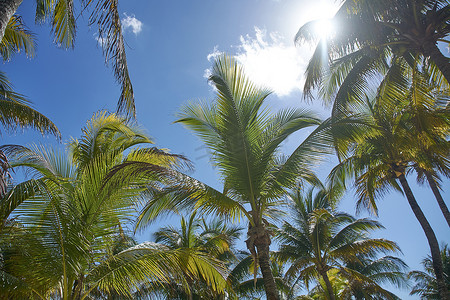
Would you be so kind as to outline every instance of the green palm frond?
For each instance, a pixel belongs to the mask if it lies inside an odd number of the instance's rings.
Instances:
[[[342,268],[339,273],[344,277],[348,278],[348,284],[345,288],[341,293],[344,294],[348,293],[350,297],[350,295],[364,295],[364,297],[368,297],[386,299],[398,300],[401,299],[391,292],[383,288],[378,284],[381,282],[376,282],[366,275],[361,273],[356,270],[348,268]],[[401,275],[395,279],[399,280]]]
[[[86,164],[99,153],[105,152],[111,149],[115,149],[118,151],[124,151],[131,147],[141,144],[153,144],[151,138],[146,134],[138,126],[118,115],[108,113],[105,111],[100,111],[94,115],[83,130],[83,136],[79,139],[73,139],[70,143],[71,154],[76,162],[82,166]]]
[[[149,242],[132,247],[119,253],[109,260],[100,265],[95,268],[87,275],[86,280],[92,284],[88,291],[82,298],[87,297],[90,291],[96,288],[108,292],[112,289],[122,294],[127,295],[135,288],[139,288],[139,284],[148,281],[158,281],[163,283],[173,279],[184,280],[183,272],[187,272],[193,277],[202,277],[214,291],[221,290],[225,287],[225,280],[223,276],[223,267],[216,261],[202,253],[185,249],[171,250]],[[182,281],[183,285],[185,289],[189,290],[188,282]],[[178,270],[178,274],[173,271]]]
[[[141,213],[138,223],[147,222],[153,219],[162,212],[173,209],[182,210],[190,207],[194,207],[201,210],[207,214],[214,213],[227,218],[238,220],[245,215],[249,217],[241,202],[227,196],[213,188],[187,175],[177,172],[167,172],[167,169],[158,168],[153,165],[146,164],[142,164],[134,162],[122,165],[125,167],[124,172],[138,173],[142,176],[154,176],[160,172],[172,182],[167,187],[160,191],[157,191],[146,205]]]
[[[29,102],[26,97],[14,91],[11,83],[4,72],[0,72],[0,123],[8,130],[16,130],[20,128],[32,128],[41,131],[41,133],[48,133],[59,137],[60,133],[56,126],[46,117],[42,114],[28,106]]]
[[[0,209],[1,213],[0,217],[2,222],[6,222],[7,218],[10,217],[11,213],[23,202],[32,197],[39,191],[41,191],[44,187],[44,181],[32,179],[27,181],[20,183],[14,186],[4,195],[2,200]]]
[[[337,256],[342,257],[348,255],[349,257],[353,257],[357,254],[367,255],[369,257],[374,257],[377,253],[382,252],[390,252],[396,251],[399,249],[396,243],[385,239],[367,239],[369,240],[355,241],[350,244],[348,243],[336,249],[329,253],[330,256]]]
[[[371,81],[366,78],[375,77],[379,74],[385,72],[384,53],[380,54],[374,54],[370,53],[370,55],[364,55],[355,62],[350,68],[346,66],[346,70],[347,74],[338,74],[342,82],[338,87],[335,85],[333,86],[336,91],[333,98],[334,99],[332,111],[333,115],[339,115],[341,114],[348,115],[349,108],[356,103],[361,103],[368,97],[366,96],[375,94],[373,88],[370,84]],[[335,68],[338,70],[332,70],[336,73],[342,71],[333,65],[331,69]],[[339,60],[336,64],[339,66]],[[376,56],[381,56],[381,58]]]
[[[66,153],[54,148],[47,148],[42,145],[33,145],[29,147],[21,147],[9,156],[11,156],[11,165],[14,167],[20,167],[29,168],[27,171],[37,178],[55,179],[56,178],[66,179],[74,177],[74,168],[71,163],[71,159],[67,159]]]
[[[361,236],[362,233],[371,232],[369,231],[385,228],[381,224],[373,220],[367,219],[359,219],[350,223],[344,227],[330,240],[329,244],[331,248],[336,248],[346,244],[347,242],[352,241],[356,237]]]
[[[10,130],[16,130],[20,128],[31,128],[35,129],[39,131],[43,134],[47,133],[60,137],[60,133],[54,123],[42,114],[26,105],[11,101],[8,99],[0,98],[0,122],[5,129]]]
[[[51,11],[52,13],[51,20],[52,24],[52,28],[54,35],[54,40],[57,45],[66,48],[72,48],[74,47],[76,32],[76,22],[74,14],[73,0],[67,0],[47,1],[39,1],[41,6],[47,2],[52,5]],[[44,10],[45,13],[45,7]]]
[[[33,57],[35,53],[35,44],[34,35],[28,30],[26,28],[21,17],[17,15],[13,15],[9,21],[5,30],[4,36],[0,44],[0,54],[4,61],[9,61],[13,54],[18,53],[22,51],[29,57]]]

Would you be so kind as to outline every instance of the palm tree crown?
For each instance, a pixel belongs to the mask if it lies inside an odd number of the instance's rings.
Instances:
[[[195,251],[171,250],[153,243],[145,243],[118,248],[118,242],[127,235],[127,224],[136,212],[134,204],[140,199],[140,194],[150,183],[137,182],[133,184],[103,183],[112,166],[131,160],[143,160],[166,167],[176,166],[181,158],[154,148],[136,148],[137,145],[151,144],[151,139],[137,127],[114,114],[99,113],[84,127],[82,139],[72,141],[69,146],[69,155],[41,147],[23,148],[16,152],[12,165],[26,167],[36,176],[16,186],[7,194],[2,203],[2,211],[9,211],[10,216],[17,216],[18,226],[3,229],[1,238],[2,248],[10,252],[2,270],[2,293],[18,299],[26,297],[73,299],[85,299],[97,294],[107,297],[116,294],[129,296],[146,281],[164,281],[174,278],[186,286],[186,275],[195,278],[201,272],[206,272],[205,278],[213,289],[217,289],[224,280],[216,264],[205,255]],[[9,217],[6,212],[3,217]]]
[[[265,284],[266,293],[269,300],[278,298],[275,285],[269,263],[270,227],[269,220],[274,217],[282,202],[285,187],[295,184],[300,177],[312,177],[307,165],[316,159],[318,154],[312,146],[309,140],[296,149],[289,158],[282,158],[278,152],[281,143],[292,133],[304,127],[320,124],[318,119],[311,114],[298,110],[285,110],[273,115],[263,104],[270,92],[255,86],[246,78],[241,67],[231,58],[222,56],[215,62],[210,80],[216,88],[217,96],[213,105],[199,104],[191,104],[184,107],[178,121],[194,131],[203,141],[211,151],[214,164],[218,167],[224,186],[223,197],[228,200],[199,199],[199,206],[206,206],[222,215],[234,216],[244,214],[249,223],[247,246],[254,257],[258,257]]]
[[[355,268],[350,266],[360,264],[366,261],[375,258],[378,253],[386,253],[400,250],[394,242],[388,240],[369,238],[368,233],[376,229],[383,228],[378,222],[368,219],[356,219],[350,215],[332,209],[336,204],[336,197],[332,195],[331,191],[322,186],[316,194],[313,187],[304,197],[299,190],[291,194],[292,204],[293,225],[285,221],[277,236],[281,244],[276,256],[280,259],[292,263],[285,275],[295,284],[305,282],[307,289],[311,281],[323,282],[324,295],[328,299],[336,299],[337,287],[332,285],[329,275],[333,273],[348,280],[347,286],[355,285],[365,286],[367,292],[371,286],[373,295],[378,293],[389,298],[391,294],[379,286],[370,276],[370,272],[364,272],[362,268]],[[397,274],[391,282],[402,281],[402,277]],[[346,292],[352,294],[351,290]]]
[[[333,103],[333,114],[345,112],[351,103],[364,101],[364,96],[374,94],[379,84],[400,83],[394,75],[403,68],[414,68],[418,63],[443,88],[448,88],[450,77],[450,68],[449,59],[443,55],[437,45],[439,41],[449,44],[445,37],[450,33],[450,13],[448,1],[408,0],[379,0],[375,1],[361,0],[343,1],[333,20],[335,26],[340,29],[335,34],[324,39],[319,43],[307,67],[304,91],[306,97],[312,97],[313,90],[317,90],[322,99]],[[295,38],[297,42],[317,40],[318,36],[314,31],[314,22],[310,22],[300,28]]]
[[[409,277],[413,279],[416,283],[411,292],[411,295],[420,295],[420,299],[441,299],[439,293],[438,286],[432,263],[432,258],[429,256],[422,261],[425,271],[413,271],[409,273]],[[442,247],[441,254],[442,259],[444,267],[445,280],[447,289],[450,293],[450,250],[447,245]]]

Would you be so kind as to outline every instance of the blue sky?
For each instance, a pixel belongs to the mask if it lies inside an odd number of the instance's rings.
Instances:
[[[194,136],[180,125],[172,124],[181,105],[190,101],[213,99],[214,94],[205,77],[215,54],[223,51],[236,55],[244,65],[250,78],[273,89],[274,93],[269,100],[269,105],[276,109],[283,107],[302,107],[320,111],[325,118],[327,113],[318,102],[306,103],[301,96],[302,76],[311,51],[311,46],[294,47],[293,38],[300,25],[321,15],[332,16],[335,1],[277,0],[199,0],[183,1],[177,0],[155,1],[121,0],[119,4],[127,47],[128,65],[136,96],[137,120],[155,140],[158,147],[170,149],[174,153],[184,154],[194,162],[196,170],[194,176],[213,186],[220,187],[220,181],[214,169],[210,166],[206,150]],[[29,28],[35,33],[38,40],[37,56],[31,60],[20,54],[2,66],[18,92],[25,94],[33,101],[34,107],[54,121],[63,134],[62,143],[58,143],[53,137],[43,137],[30,131],[22,132],[11,135],[3,132],[2,143],[28,144],[36,142],[61,146],[72,137],[78,137],[87,119],[91,118],[94,112],[104,109],[115,110],[120,90],[114,79],[111,68],[105,66],[100,48],[97,44],[95,27],[88,28],[88,14],[79,17],[78,22],[76,45],[73,50],[58,49],[52,42],[50,27],[46,25],[34,26],[34,1],[24,1],[19,10]],[[412,269],[420,268],[419,262],[428,254],[428,244],[405,199],[398,193],[391,193],[379,202],[379,221],[387,228],[374,234],[398,242],[404,254],[403,258]],[[449,243],[450,231],[439,210],[431,192],[412,183],[418,201],[436,232],[439,241]],[[341,209],[355,214],[354,197],[350,192],[342,202]],[[305,133],[290,138],[285,147],[287,152],[298,144]],[[325,177],[333,161],[318,166],[318,173]],[[402,299],[410,298],[406,292],[398,292]],[[444,184],[444,192],[449,189],[448,179]]]

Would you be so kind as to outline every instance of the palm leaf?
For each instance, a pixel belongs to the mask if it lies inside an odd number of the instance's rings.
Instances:
[[[26,29],[21,17],[17,15],[13,15],[9,21],[5,30],[3,38],[0,44],[0,54],[4,61],[8,61],[14,53],[18,53],[22,51],[29,57],[33,57],[35,52],[35,44],[34,35],[30,31]]]
[[[118,0],[100,0],[95,6],[90,17],[90,24],[97,24],[98,28],[98,32],[106,62],[112,62],[113,72],[118,82],[121,86],[121,95],[119,99],[117,110],[134,118],[136,113],[135,108],[133,88],[129,74],[128,69],[125,50],[125,46],[118,8]],[[89,5],[90,1],[86,4]]]

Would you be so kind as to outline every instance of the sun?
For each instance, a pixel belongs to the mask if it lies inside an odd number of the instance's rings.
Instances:
[[[283,24],[286,34],[293,36],[297,33],[298,29],[306,23],[312,21],[317,21],[316,28],[318,36],[321,37],[328,36],[336,32],[336,25],[331,21],[340,6],[338,1],[330,0],[316,0],[314,1],[298,1],[297,4],[285,11],[283,17]]]
[[[333,23],[332,19],[320,19],[315,21],[314,31],[316,32],[317,36],[321,39],[325,39],[335,34],[335,26]]]

